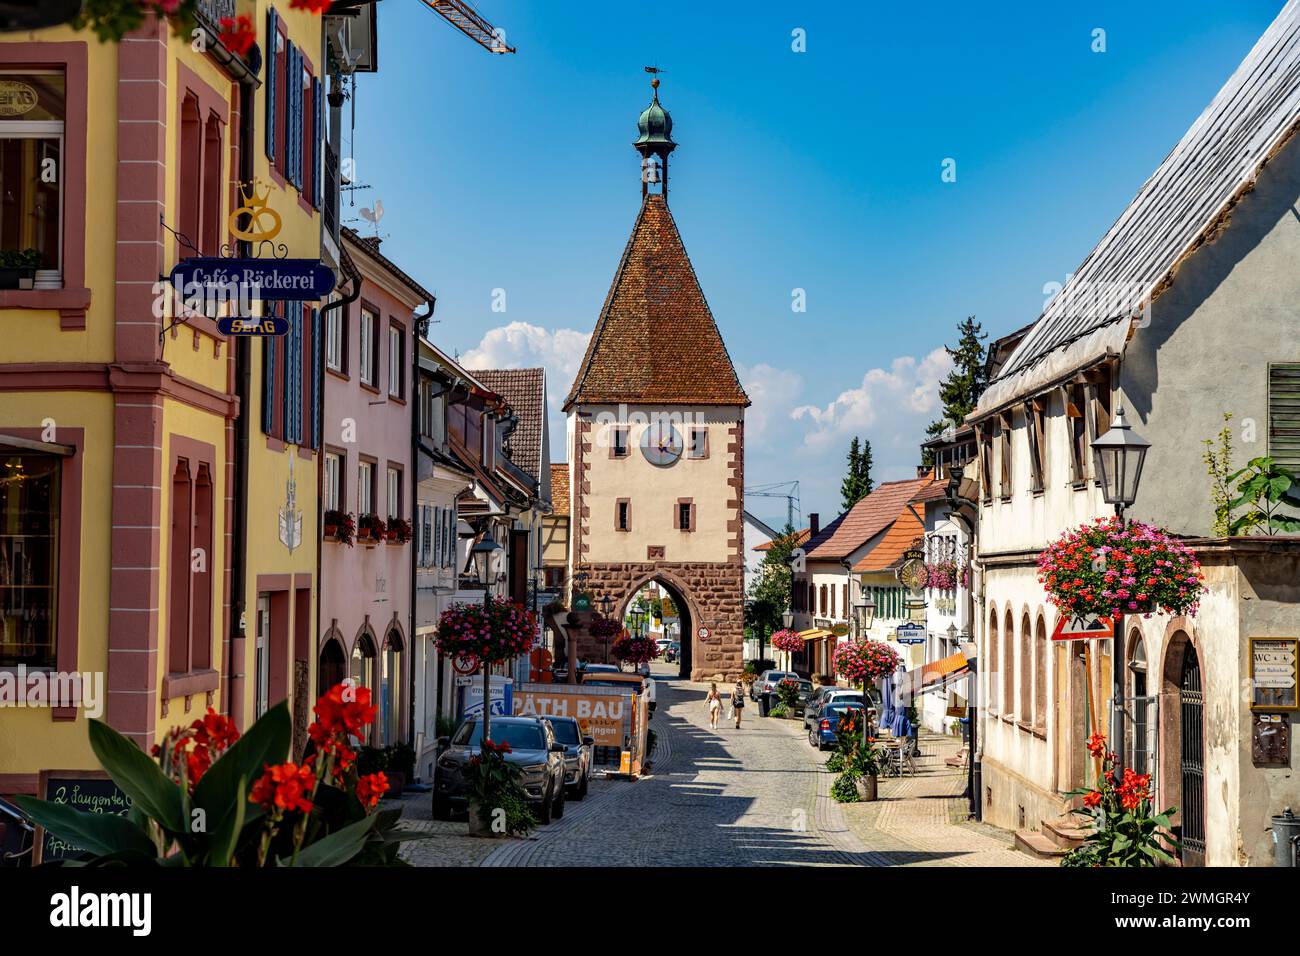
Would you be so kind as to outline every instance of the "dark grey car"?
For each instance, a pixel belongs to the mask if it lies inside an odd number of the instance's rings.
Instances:
[[[510,744],[511,751],[505,759],[522,770],[520,781],[528,801],[534,808],[542,824],[562,816],[565,798],[565,746],[557,741],[549,723],[536,717],[501,717],[492,718],[490,732],[493,742]],[[467,782],[463,772],[470,759],[480,752],[481,722],[475,718],[464,721],[451,738],[439,738],[440,753],[435,763],[432,804],[433,817],[437,820],[448,820],[453,812],[467,809]]]
[[[588,791],[593,762],[594,737],[583,735],[578,719],[571,717],[550,717],[545,719],[552,729],[556,740],[565,746],[565,787],[567,794],[577,800],[584,799]]]

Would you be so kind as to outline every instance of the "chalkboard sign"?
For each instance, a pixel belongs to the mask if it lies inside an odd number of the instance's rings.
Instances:
[[[131,807],[131,799],[118,788],[105,771],[45,770],[40,772],[38,780],[38,796],[48,801],[67,805],[84,812],[126,815]],[[37,827],[35,837],[34,864],[79,856],[82,850]]]

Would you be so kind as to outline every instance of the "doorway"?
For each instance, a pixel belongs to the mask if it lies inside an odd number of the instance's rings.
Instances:
[[[1205,866],[1204,750],[1203,727],[1204,706],[1201,669],[1195,648],[1189,641],[1183,658],[1179,688],[1180,706],[1180,765],[1183,803],[1181,817],[1181,845],[1180,858],[1184,866]]]

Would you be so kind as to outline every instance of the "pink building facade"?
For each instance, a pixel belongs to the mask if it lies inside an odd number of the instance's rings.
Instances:
[[[343,252],[360,273],[360,289],[353,281],[340,293],[346,304],[327,313],[325,327],[325,375],[321,480],[324,538],[321,550],[321,592],[318,635],[320,688],[324,689],[350,676],[371,689],[380,711],[369,742],[380,747],[409,740],[412,697],[412,628],[414,469],[412,465],[416,322],[432,312],[434,297],[378,251],[380,242],[343,230]]]

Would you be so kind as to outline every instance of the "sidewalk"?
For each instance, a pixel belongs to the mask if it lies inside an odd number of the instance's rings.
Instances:
[[[982,823],[967,821],[968,805],[963,793],[967,784],[966,769],[947,766],[945,759],[958,753],[961,739],[945,735],[922,735],[919,743],[923,756],[916,759],[918,773],[899,777],[881,777],[876,802],[838,805],[845,824],[868,849],[874,865],[931,866],[1053,866],[1055,862],[1040,860],[1013,849],[1014,834]]]

